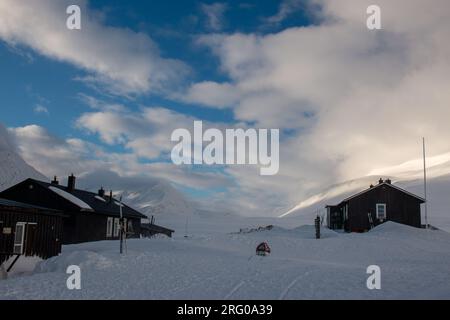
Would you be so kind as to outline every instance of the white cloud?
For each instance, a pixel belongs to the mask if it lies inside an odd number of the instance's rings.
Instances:
[[[40,114],[46,114],[48,115],[49,113],[48,109],[44,106],[40,104],[38,104],[33,108],[35,109],[33,109],[35,113]]]
[[[191,103],[195,103],[206,106],[220,108],[224,108],[231,107],[238,101],[239,95],[238,89],[229,84],[225,83],[220,84],[215,82],[209,81],[204,82],[196,83],[189,87],[186,93],[185,93],[178,98],[185,102]]]
[[[17,1],[13,0],[1,0],[0,5],[0,38],[11,45],[24,45],[47,57],[72,64],[88,73],[78,78],[96,85],[102,85],[112,93],[117,94],[132,94],[153,91],[164,91],[169,89],[181,79],[188,71],[186,65],[180,61],[162,58],[157,46],[147,35],[130,30],[104,25],[98,15],[89,8],[85,0],[72,1],[68,0],[59,1],[45,0],[40,1],[28,0]],[[70,30],[66,28],[66,7],[75,3],[81,6],[82,30]]]
[[[171,182],[184,187],[208,190],[212,188],[224,187],[232,182],[223,174],[215,172],[201,171],[192,172],[189,167],[177,166],[167,162],[142,162],[135,153],[120,153],[108,152],[98,145],[79,139],[70,138],[62,139],[53,135],[45,129],[37,125],[30,125],[25,127],[9,128],[10,135],[2,135],[2,137],[12,137],[13,141],[0,141],[0,149],[7,144],[17,146],[18,151],[25,161],[47,176],[54,176],[65,177],[71,173],[81,176],[98,175],[106,170],[123,177],[130,177],[132,182],[137,176],[141,182],[147,178],[152,179],[156,178]]]
[[[172,131],[178,128],[189,128],[193,127],[194,118],[177,113],[164,108],[153,107],[155,108],[143,108],[138,112],[124,111],[126,112],[116,112],[110,110],[86,113],[80,116],[76,123],[78,128],[85,129],[89,132],[94,134],[98,134],[102,141],[110,145],[121,144],[134,152],[137,156],[149,159],[153,159],[171,151],[172,145],[170,139]]]
[[[274,15],[266,19],[266,22],[270,24],[277,24],[281,22],[291,15],[293,13],[303,8],[304,9],[307,3],[307,1],[303,0],[283,0],[280,4],[278,10],[278,12]]]
[[[339,181],[356,178],[418,158],[422,135],[428,138],[430,156],[438,156],[449,152],[450,127],[448,126],[450,98],[447,79],[450,72],[450,43],[446,40],[450,31],[450,22],[446,17],[450,11],[450,2],[441,0],[431,5],[425,1],[377,1],[382,11],[382,31],[371,31],[366,28],[366,9],[371,1],[343,1],[313,0],[308,3],[313,7],[320,4],[321,10],[315,11],[318,25],[288,29],[267,35],[237,33],[228,35],[220,34],[201,36],[197,42],[209,47],[220,60],[222,72],[231,80],[224,83],[215,83],[215,88],[232,87],[238,94],[238,101],[226,107],[232,108],[237,120],[254,122],[256,126],[288,129],[292,133],[280,145],[280,175],[286,184],[279,183],[277,177],[267,180],[231,167],[243,190],[253,190],[252,195],[266,194],[266,182],[270,180],[273,185],[270,189],[274,197],[294,202]],[[198,103],[211,93],[211,89],[194,86]],[[225,107],[218,98],[215,108]],[[215,100],[208,97],[208,105]]]
[[[101,165],[92,159],[91,156],[98,156],[102,155],[102,151],[94,145],[78,139],[61,139],[52,135],[45,128],[35,125],[23,126],[25,127],[11,128],[8,130],[14,139],[20,153],[26,162],[33,165],[39,171],[48,176],[58,175],[65,176],[69,171],[82,173],[92,169],[101,167]]]
[[[216,2],[217,3],[207,4],[201,4],[201,8],[207,19],[207,21],[206,26],[210,29],[214,31],[218,31],[222,29],[224,26],[224,15],[228,7],[226,3],[222,3]]]

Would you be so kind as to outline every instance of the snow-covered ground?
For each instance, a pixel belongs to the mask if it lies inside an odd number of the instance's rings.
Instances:
[[[61,255],[39,263],[32,275],[18,276],[0,282],[0,299],[301,299],[305,298],[318,299],[382,299],[403,298],[410,299],[425,298],[450,299],[450,234],[443,231],[431,231],[412,228],[389,222],[365,234],[343,234],[323,229],[323,239],[314,240],[314,229],[311,225],[292,228],[275,227],[271,230],[248,233],[228,233],[232,230],[259,225],[256,220],[237,219],[217,220],[199,219],[188,223],[188,238],[184,238],[184,230],[178,230],[173,239],[163,238],[127,240],[127,254],[118,255],[118,241],[107,241],[65,246]],[[376,264],[381,267],[381,290],[369,290],[366,286],[366,267]],[[66,283],[68,276],[65,272],[67,267],[75,264],[81,267],[81,290],[67,290]],[[255,256],[255,248],[261,241],[267,241],[272,249],[272,255],[265,257]]]

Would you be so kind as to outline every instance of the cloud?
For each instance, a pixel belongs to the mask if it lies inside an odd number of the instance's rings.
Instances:
[[[48,115],[49,113],[48,109],[44,106],[40,104],[38,104],[34,107],[33,111],[38,114],[46,114]]]
[[[9,151],[11,150],[15,151],[16,149],[16,145],[15,145],[14,141],[6,128],[0,122],[0,151]]]
[[[192,128],[195,118],[183,115],[167,109],[158,107],[143,108],[138,112],[133,112],[129,110],[125,110],[121,112],[106,110],[85,113],[80,116],[76,122],[77,127],[93,134],[97,134],[103,142],[110,145],[121,144],[134,152],[137,156],[149,159],[154,159],[159,157],[165,153],[170,153],[172,146],[170,139],[172,131],[178,128]]]
[[[287,18],[293,13],[301,9],[304,9],[307,3],[307,1],[303,0],[283,0],[280,4],[278,10],[278,12],[274,15],[267,18],[266,17],[266,22],[269,24],[278,24],[280,23]]]
[[[302,200],[334,183],[363,176],[416,159],[421,151],[421,136],[427,136],[430,156],[438,156],[449,152],[450,129],[448,125],[450,98],[447,78],[450,71],[450,43],[445,40],[450,31],[450,23],[446,16],[450,10],[448,1],[438,1],[431,6],[424,1],[378,1],[382,11],[382,31],[371,31],[366,28],[366,10],[371,1],[344,1],[312,0],[307,4],[313,8],[315,17],[320,23],[305,27],[294,27],[272,34],[212,34],[199,37],[197,43],[207,46],[220,59],[220,69],[229,80],[222,83],[193,85],[195,95],[188,95],[200,103],[207,97],[208,105],[214,102],[210,88],[233,88],[238,100],[226,105],[219,98],[213,108],[231,108],[237,120],[252,123],[259,127],[281,128],[289,133],[280,144],[280,177],[266,178],[255,176],[241,168],[230,168],[229,173],[236,177],[243,190],[252,190],[251,195],[273,195],[260,203],[287,203]],[[267,181],[272,185],[267,193]]]
[[[206,27],[211,30],[216,31],[220,31],[224,26],[224,15],[228,7],[226,3],[221,3],[218,2],[210,4],[201,4],[201,9],[205,16],[207,20]]]
[[[137,94],[149,92],[159,92],[168,90],[189,72],[189,68],[183,63],[179,61],[162,57],[157,45],[145,34],[126,29],[104,25],[98,13],[91,11],[86,0],[72,1],[66,0],[60,1],[44,0],[40,1],[26,0],[22,1],[4,0],[0,4],[0,38],[10,45],[28,47],[40,54],[53,59],[69,63],[85,71],[78,79],[106,89],[111,93],[120,95]],[[66,8],[73,4],[78,4],[81,8],[82,30],[70,30],[66,28]]]
[[[26,126],[8,129],[9,135],[2,134],[3,139],[11,137],[8,141],[0,141],[0,150],[4,144],[10,150],[12,145],[16,148],[25,161],[47,176],[54,176],[65,177],[72,172],[80,177],[100,174],[106,170],[118,175],[123,178],[127,177],[132,180],[136,179],[140,182],[134,186],[141,186],[144,179],[163,179],[181,187],[205,190],[227,186],[231,183],[230,179],[220,172],[196,171],[191,171],[189,167],[177,166],[169,162],[144,162],[135,154],[131,152],[120,153],[108,152],[98,145],[79,139],[70,138],[62,139],[52,134],[42,127],[37,125],[30,125]]]
[[[237,102],[239,98],[239,94],[238,89],[227,83],[218,83],[210,81],[206,81],[204,82],[196,83],[189,87],[187,91],[183,94],[179,96],[179,99],[185,102],[190,103],[194,103],[215,108],[227,108],[233,106]]]
[[[101,164],[96,161],[94,157],[101,157],[103,153],[100,148],[79,139],[63,139],[53,136],[45,128],[35,125],[29,125],[24,127],[10,128],[9,131],[21,155],[27,163],[31,164],[39,171],[48,176],[58,175],[59,176],[65,176],[70,172],[74,172],[81,173],[101,167]]]

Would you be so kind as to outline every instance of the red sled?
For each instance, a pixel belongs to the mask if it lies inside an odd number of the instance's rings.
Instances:
[[[265,256],[271,253],[271,250],[269,246],[266,242],[262,242],[264,243],[259,244],[256,249],[256,254],[260,256]]]

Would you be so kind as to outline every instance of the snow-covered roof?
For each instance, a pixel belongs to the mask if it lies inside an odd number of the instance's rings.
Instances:
[[[48,191],[56,194],[73,204],[74,204],[82,210],[80,211],[86,211],[98,214],[113,216],[119,216],[121,207],[123,216],[129,218],[138,218],[142,219],[148,217],[123,203],[120,207],[120,203],[116,199],[108,197],[103,197],[97,193],[78,189],[69,190],[69,188],[65,186],[53,184],[29,178],[22,183],[28,188],[30,183],[38,185]],[[57,204],[47,201],[47,206],[53,207]],[[59,208],[60,207],[65,208],[65,206],[55,206]]]
[[[89,211],[94,211],[89,205],[80,199],[69,193],[63,190],[56,187],[50,186],[49,185],[49,189],[57,194],[62,197],[71,202],[82,209],[82,210]]]
[[[124,207],[124,205],[117,201],[114,201],[114,204],[120,207]]]
[[[96,197],[95,195],[95,199],[100,200],[98,201],[106,202],[106,200],[104,198],[97,195]]]

